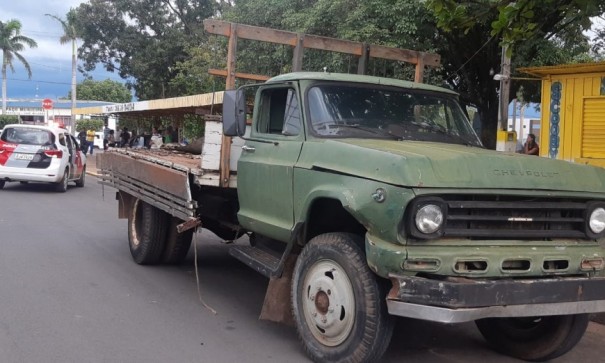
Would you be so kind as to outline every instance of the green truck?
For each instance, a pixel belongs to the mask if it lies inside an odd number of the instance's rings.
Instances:
[[[152,151],[115,150],[97,156],[102,182],[117,188],[121,218],[128,218],[130,248],[135,262],[145,264],[181,262],[189,249],[194,228],[201,226],[228,240],[248,233],[249,245],[232,245],[231,254],[274,281],[286,280],[289,290],[268,288],[274,302],[288,302],[304,350],[312,360],[320,362],[378,362],[390,343],[394,322],[398,316],[447,323],[475,321],[480,332],[497,351],[525,360],[540,361],[559,357],[574,347],[587,328],[590,313],[605,312],[604,240],[605,230],[605,170],[533,156],[497,152],[483,148],[454,92],[433,86],[384,78],[343,74],[300,72],[273,77],[256,89],[252,102],[245,89],[224,92],[222,119],[222,146],[231,148],[230,161],[233,166],[226,189],[205,164],[166,159]],[[204,157],[212,152],[208,136],[202,151]]]

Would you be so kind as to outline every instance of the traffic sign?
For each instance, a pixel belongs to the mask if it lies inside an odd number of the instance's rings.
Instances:
[[[42,101],[42,108],[46,110],[49,110],[53,108],[53,101],[50,99],[47,98]]]

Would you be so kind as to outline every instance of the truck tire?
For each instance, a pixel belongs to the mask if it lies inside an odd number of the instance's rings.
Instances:
[[[547,361],[558,357],[568,352],[579,342],[587,328],[589,320],[588,314],[517,318],[494,318],[478,320],[475,323],[481,333],[494,350],[506,355],[529,361]]]
[[[386,304],[386,285],[380,282],[367,266],[361,237],[352,234],[340,233],[330,233],[317,236],[306,245],[297,260],[294,270],[291,293],[293,314],[299,338],[307,354],[316,362],[347,362],[351,363],[379,361],[389,344],[393,332],[394,318],[388,315]]]
[[[146,265],[157,264],[164,249],[166,237],[166,226],[168,222],[168,214],[149,204],[137,198],[132,209],[128,219],[129,246],[132,257],[137,264]]]
[[[177,232],[176,226],[183,222],[179,218],[171,217],[170,224],[168,228],[165,248],[162,257],[162,262],[166,264],[179,264],[183,262],[189,250],[195,229],[190,229],[181,233]]]

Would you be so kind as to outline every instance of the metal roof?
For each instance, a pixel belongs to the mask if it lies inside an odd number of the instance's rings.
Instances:
[[[278,82],[283,82],[299,80],[315,80],[330,81],[349,82],[366,83],[382,85],[386,85],[407,88],[411,88],[430,91],[443,92],[451,94],[458,94],[451,90],[444,88],[421,83],[412,82],[408,81],[395,79],[364,75],[340,73],[322,72],[295,72],[274,77],[268,80],[267,83]]]
[[[38,108],[42,109],[42,99],[7,99],[7,107],[24,108]],[[110,105],[114,103],[109,102],[99,101],[77,100],[76,103],[76,107],[88,107],[106,105]],[[53,100],[53,108],[58,109],[71,109],[71,100]]]
[[[571,64],[550,66],[532,67],[527,67],[517,68],[517,71],[528,74],[540,77],[547,77],[551,75],[576,74],[605,72],[605,62],[596,62],[594,63],[587,63]]]
[[[128,116],[139,117],[159,116],[166,115],[174,116],[188,114],[208,114],[211,107],[216,106],[218,111],[222,109],[223,95],[223,91],[218,92],[171,98],[151,100],[91,107],[78,108],[74,110],[74,115],[86,115],[95,114],[99,115],[108,114],[127,114]]]

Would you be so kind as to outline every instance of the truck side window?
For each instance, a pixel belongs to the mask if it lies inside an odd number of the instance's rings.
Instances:
[[[278,89],[268,89],[263,91],[261,98],[261,109],[259,115],[259,122],[258,131],[262,133],[277,134],[288,136],[295,136],[300,133],[301,123],[299,106],[297,97],[294,89],[288,88],[282,88]]]

